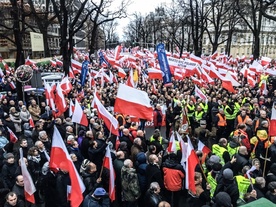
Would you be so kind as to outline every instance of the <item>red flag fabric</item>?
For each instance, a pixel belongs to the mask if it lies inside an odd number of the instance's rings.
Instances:
[[[135,87],[133,76],[133,71],[132,68],[129,72],[129,76],[126,82],[126,85],[130,87]]]
[[[95,93],[94,95],[94,99],[92,105],[93,106],[96,108],[97,108],[98,115],[104,122],[107,128],[108,129],[109,129],[112,134],[119,136],[118,126],[119,126],[117,119],[111,114],[109,113],[103,105],[98,98],[98,97]]]
[[[70,68],[69,66],[69,78],[75,79],[75,77],[74,73],[71,66]]]
[[[114,56],[115,60],[119,60],[119,58],[122,46],[121,45],[117,45],[115,49],[115,53]]]
[[[223,80],[222,83],[222,87],[228,91],[232,93],[235,93],[236,92],[234,88],[233,87],[232,82],[230,81]]]
[[[148,68],[147,71],[148,71],[148,75],[150,79],[157,79],[162,80],[162,71],[158,69],[152,68]]]
[[[60,86],[60,84],[58,84],[56,88],[55,103],[56,107],[57,105],[58,112],[57,116],[60,115],[66,111],[67,105],[66,101],[64,97],[64,95]]]
[[[32,116],[30,116],[29,120],[29,124],[31,128],[34,128],[35,127],[34,122],[32,118]]]
[[[270,124],[269,127],[269,136],[276,136],[276,111],[275,107],[276,107],[274,103],[272,109]]]
[[[54,92],[56,90],[56,86],[54,82],[52,85],[52,88],[48,83],[44,82],[45,93],[47,105],[50,106],[54,111],[55,109],[55,99],[54,101],[55,97]]]
[[[18,138],[17,137],[12,130],[8,127],[7,128],[9,133],[10,141],[10,142],[15,143],[17,142]]]
[[[25,162],[23,158],[23,151],[21,147],[20,149],[20,163],[22,174],[24,181],[24,191],[25,199],[31,203],[35,204],[35,199],[34,194],[36,190],[36,189],[31,176],[28,170]]]
[[[75,109],[75,105],[73,103],[71,99],[70,98],[70,103],[69,112],[69,116],[72,116]]]
[[[126,74],[123,68],[116,66],[114,67],[118,69],[118,76],[122,78],[123,78],[127,75]]]
[[[117,135],[115,145],[116,152],[119,148],[120,144],[120,142],[119,137]]]
[[[272,59],[268,57],[262,57],[261,60],[261,65],[264,66],[268,65],[271,61]]]
[[[143,91],[130,87],[124,84],[119,84],[119,86],[116,100],[115,102],[114,111],[119,113],[131,115],[136,117],[146,119],[148,120],[152,120],[153,116],[153,109],[150,103],[150,100],[147,93]]]
[[[73,59],[71,59],[71,64],[72,68],[75,68],[80,70],[82,68],[82,64],[79,62]]]
[[[177,154],[177,147],[174,133],[173,132],[170,138],[169,144],[167,150],[169,153],[173,153]]]
[[[29,55],[26,60],[25,58],[25,65],[29,65],[29,66],[37,64],[36,63],[36,62],[30,59],[29,60]]]
[[[203,152],[202,163],[205,163],[206,156],[211,152],[211,150],[199,140],[198,143],[198,150],[202,151]]]
[[[208,99],[206,95],[196,86],[195,87],[195,96],[196,96],[205,101],[206,102],[208,102]]]
[[[198,158],[195,152],[189,137],[187,137],[188,142],[187,151],[187,155],[186,168],[185,173],[186,171],[186,189],[187,189],[193,193],[194,195],[196,194],[195,179],[194,180],[195,174],[195,170],[196,166],[199,162]]]
[[[65,77],[64,77],[60,83],[60,86],[64,94],[67,94],[71,92],[69,91],[71,91],[73,87],[71,83],[68,78],[68,76],[67,76]]]
[[[12,88],[13,90],[16,89],[16,86],[14,82],[12,80],[10,83],[11,90]]]
[[[72,122],[74,122],[80,124],[84,126],[88,126],[88,120],[86,115],[83,111],[78,101],[76,99],[75,102],[75,107],[72,118]]]
[[[199,64],[200,65],[202,65],[203,61],[203,59],[194,55],[195,54],[190,54],[190,60]]]
[[[71,207],[79,207],[82,202],[83,198],[82,192],[83,193],[85,189],[85,188],[83,183],[71,159],[65,145],[61,136],[56,126],[54,126],[54,130],[52,142],[52,147],[51,151],[50,162],[49,164],[50,168],[58,168],[69,173],[69,175],[71,182],[71,190],[69,199],[71,202]]]
[[[50,60],[51,65],[52,67],[56,67],[57,65],[56,61],[52,60]]]
[[[110,151],[109,146],[107,146],[106,149],[105,158],[104,156],[103,166],[108,169],[110,174],[109,183],[109,197],[111,201],[114,201],[115,199],[115,172],[113,167],[111,154]]]

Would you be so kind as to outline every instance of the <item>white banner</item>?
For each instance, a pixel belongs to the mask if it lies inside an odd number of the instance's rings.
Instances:
[[[30,36],[31,40],[32,51],[44,51],[44,45],[43,38],[43,34],[39,33],[30,32]]]
[[[196,63],[188,59],[184,60],[183,59],[179,59],[171,57],[168,56],[167,58],[168,60],[169,66],[178,67],[184,68],[187,69],[193,69],[197,67],[198,63]]]

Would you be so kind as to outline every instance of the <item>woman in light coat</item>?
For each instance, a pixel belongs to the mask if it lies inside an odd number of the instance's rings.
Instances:
[[[29,120],[31,115],[29,111],[27,109],[25,105],[23,105],[21,110],[20,113],[20,117],[23,123],[29,123]]]
[[[17,134],[21,133],[22,131],[21,125],[22,121],[22,118],[21,120],[19,112],[16,111],[15,107],[11,107],[9,111],[11,121],[14,123],[15,129]]]

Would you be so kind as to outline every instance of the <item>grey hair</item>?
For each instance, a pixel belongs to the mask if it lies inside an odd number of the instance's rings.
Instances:
[[[39,138],[46,134],[47,135],[46,131],[42,130],[44,131],[40,131],[39,134]]]
[[[262,188],[265,187],[266,181],[263,177],[256,177],[255,179],[255,183],[261,186]]]
[[[43,142],[39,140],[35,142],[35,146],[38,147],[39,143]]]
[[[138,144],[138,143],[141,139],[138,137],[134,139],[133,143]]]
[[[157,183],[159,182],[152,182],[150,185],[150,190],[153,191],[158,190],[156,189],[160,187],[161,186]]]
[[[125,167],[129,168],[132,163],[133,162],[129,159],[126,159],[124,162],[124,167]]]

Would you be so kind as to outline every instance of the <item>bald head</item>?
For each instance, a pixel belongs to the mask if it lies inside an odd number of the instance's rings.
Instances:
[[[248,155],[248,152],[246,147],[245,146],[241,146],[239,149],[239,153],[243,155]]]
[[[120,151],[116,152],[116,157],[119,159],[124,159],[125,157],[125,155],[123,151]]]

